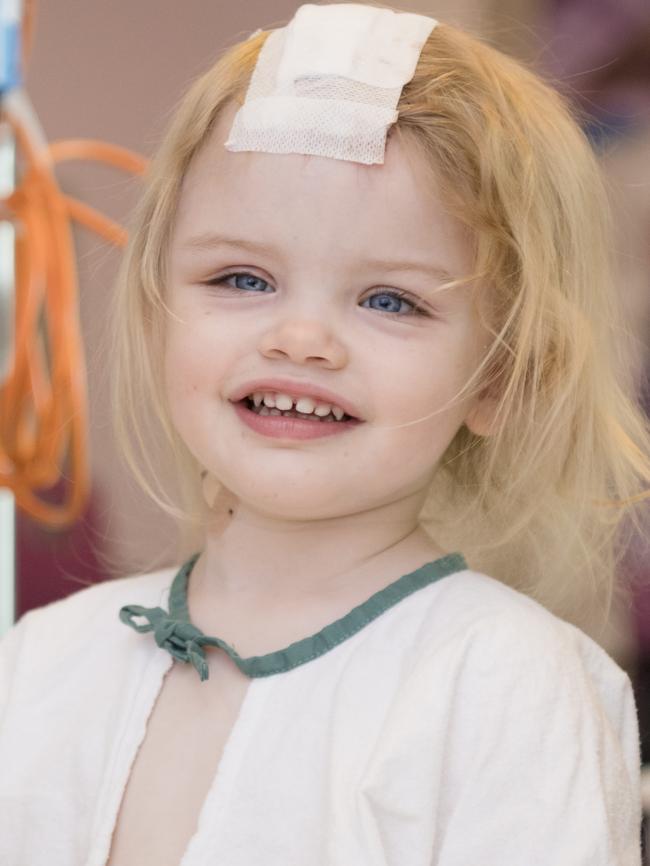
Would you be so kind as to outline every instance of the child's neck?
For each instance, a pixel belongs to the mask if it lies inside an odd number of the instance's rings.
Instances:
[[[350,592],[378,589],[396,577],[444,554],[420,527],[417,520],[422,504],[422,496],[418,495],[373,510],[326,520],[295,522],[280,520],[251,511],[243,503],[238,503],[233,516],[221,532],[208,533],[204,549],[193,573],[191,588],[195,604],[204,606],[245,603],[257,604],[308,601],[318,598],[340,598]]]

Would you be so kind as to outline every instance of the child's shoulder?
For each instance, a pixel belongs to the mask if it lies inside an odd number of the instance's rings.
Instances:
[[[555,615],[532,598],[480,572],[465,570],[439,582],[438,592],[430,596],[412,675],[416,695],[429,690],[440,700],[448,700],[460,742],[480,738],[485,756],[502,747],[504,736],[520,748],[519,755],[545,741],[561,758],[572,732],[596,753],[603,741],[624,754],[626,769],[636,786],[639,761],[639,738],[634,696],[629,676],[588,634]],[[479,719],[480,737],[475,722]]]
[[[634,697],[628,676],[590,636],[553,614],[530,597],[480,572],[464,570],[434,584],[428,598],[417,657],[405,683],[399,716],[402,726],[412,718],[425,743],[434,718],[442,720],[441,734],[449,807],[454,817],[445,841],[451,857],[458,853],[458,862],[477,862],[478,846],[467,848],[472,826],[485,851],[502,851],[507,836],[505,862],[521,862],[516,853],[546,844],[558,853],[547,862],[566,862],[575,840],[576,827],[588,828],[582,862],[606,863],[596,853],[609,851],[617,862],[636,863],[640,817],[640,748]],[[512,833],[503,835],[493,807],[495,801],[509,817]],[[531,828],[535,829],[534,844],[530,840]]]
[[[577,627],[555,615],[533,598],[481,572],[465,569],[440,582],[438,592],[431,596],[421,651],[422,656],[437,653],[443,645],[453,646],[480,669],[496,671],[514,681],[519,675],[529,677],[554,675],[561,671],[566,675],[571,668],[576,675],[583,674],[610,690],[628,689],[629,677],[595,640]]]

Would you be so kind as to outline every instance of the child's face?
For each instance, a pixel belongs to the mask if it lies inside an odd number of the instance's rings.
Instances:
[[[245,502],[260,512],[302,520],[356,513],[426,491],[437,463],[463,422],[480,434],[485,406],[475,398],[452,401],[476,367],[487,342],[467,288],[435,293],[442,279],[425,272],[396,269],[372,262],[377,259],[418,263],[424,268],[443,268],[455,276],[467,275],[472,266],[470,241],[433,195],[428,196],[396,141],[390,138],[384,165],[368,166],[320,157],[229,152],[223,146],[234,115],[230,109],[194,161],[184,182],[170,255],[167,303],[176,317],[168,317],[165,369],[167,391],[174,425],[197,459]],[[279,376],[326,388],[353,404],[364,422],[337,434],[302,440],[264,436],[243,423],[229,398],[250,380]],[[251,276],[228,279],[223,285],[208,284],[237,270]],[[218,245],[206,237],[226,236],[243,242]],[[410,300],[389,297],[395,290],[408,293]],[[266,245],[267,251],[252,251],[245,243]],[[413,312],[412,303],[420,305],[427,314]]]

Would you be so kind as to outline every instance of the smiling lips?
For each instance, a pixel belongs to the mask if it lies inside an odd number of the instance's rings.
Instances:
[[[325,417],[331,412],[337,422],[352,420],[358,422],[363,420],[359,409],[343,397],[316,384],[303,381],[280,378],[254,380],[243,384],[230,395],[230,401],[236,403],[248,397],[257,408],[263,403],[266,408],[282,411],[295,411],[308,415],[312,413],[320,417]]]
[[[277,415],[281,413],[286,417],[300,417],[313,420],[325,420],[329,419],[339,421],[344,419],[349,420],[343,409],[338,406],[316,401],[310,397],[293,397],[283,393],[263,392],[256,392],[251,396],[247,397],[248,407],[258,414],[265,415]]]
[[[258,408],[259,414],[253,409],[249,408],[249,400],[243,399],[233,404],[234,409],[241,421],[257,433],[272,438],[302,440],[320,438],[342,433],[360,425],[361,421],[354,419],[337,421],[330,412],[325,418],[314,415],[304,417],[283,415],[281,410],[260,405]],[[264,409],[268,414],[261,414]]]

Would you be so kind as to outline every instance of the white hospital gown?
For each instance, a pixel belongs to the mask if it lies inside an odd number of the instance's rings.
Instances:
[[[402,597],[334,646],[301,665],[251,681],[181,866],[539,866],[640,866],[640,753],[636,713],[629,678],[593,640],[525,596],[480,573],[463,567]],[[147,634],[139,634],[118,619],[120,607],[130,604],[167,608],[175,568],[106,582],[24,615],[0,643],[0,865],[5,866],[105,866],[123,792],[166,670],[177,662]],[[371,600],[354,610],[362,617]]]

